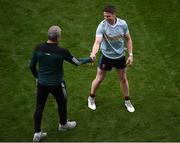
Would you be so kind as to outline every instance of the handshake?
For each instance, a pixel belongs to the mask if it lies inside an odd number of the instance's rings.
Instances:
[[[96,54],[92,53],[91,52],[90,57],[93,63],[94,61],[95,63],[96,58]]]
[[[89,65],[94,66],[94,63],[96,59],[96,54],[91,53],[89,57],[91,59],[91,63],[90,61]]]

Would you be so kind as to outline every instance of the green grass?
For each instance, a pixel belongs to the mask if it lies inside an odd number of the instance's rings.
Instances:
[[[136,109],[135,113],[128,113],[124,107],[122,94],[119,88],[119,84],[117,74],[115,70],[108,73],[97,94],[97,111],[92,111],[87,108],[87,99],[92,81],[95,76],[97,61],[95,66],[84,65],[77,68],[69,63],[65,63],[65,78],[67,83],[68,97],[68,117],[77,121],[78,125],[76,129],[70,131],[62,132],[57,131],[58,119],[56,103],[52,96],[49,96],[43,116],[42,129],[48,132],[48,137],[43,141],[105,141],[158,141],[162,142],[169,141],[180,141],[179,131],[180,133],[180,85],[179,70],[180,68],[179,59],[180,31],[179,27],[180,19],[180,4],[179,0],[118,0],[111,0],[107,1],[101,0],[78,0],[74,1],[70,0],[63,1],[39,0],[41,1],[30,0],[26,1],[24,0],[12,1],[0,0],[0,94],[0,141],[32,141],[33,129],[33,116],[35,105],[35,94],[36,89],[34,80],[28,68],[29,60],[34,46],[38,43],[46,40],[46,35],[48,27],[52,25],[60,25],[63,31],[61,45],[68,48],[72,53],[78,57],[83,57],[88,56],[91,50],[94,40],[95,31],[99,22],[103,19],[102,8],[107,4],[114,4],[118,9],[117,15],[128,22],[133,41],[134,49],[134,66],[128,69],[128,77],[130,85],[130,95],[133,103]]]

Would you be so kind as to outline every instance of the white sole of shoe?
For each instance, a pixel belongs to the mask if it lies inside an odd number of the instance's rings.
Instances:
[[[90,102],[88,98],[88,107],[92,110],[96,110],[96,106],[92,107]]]
[[[96,110],[96,107],[93,107],[89,105],[87,106],[92,110]]]
[[[125,106],[129,113],[130,112],[132,113],[136,110],[133,108],[129,108],[126,104]]]

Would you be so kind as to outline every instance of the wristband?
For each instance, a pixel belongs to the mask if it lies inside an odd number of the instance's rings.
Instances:
[[[133,56],[133,53],[129,53],[129,56]]]

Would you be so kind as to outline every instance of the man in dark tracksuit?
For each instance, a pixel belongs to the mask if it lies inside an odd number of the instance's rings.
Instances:
[[[50,93],[52,93],[55,98],[58,105],[58,109],[59,117],[60,120],[58,129],[61,130],[71,129],[75,127],[77,122],[73,121],[68,121],[67,118],[67,99],[66,94],[65,83],[63,79],[63,64],[64,60],[65,60],[75,65],[78,65],[87,63],[92,62],[92,58],[84,58],[78,59],[71,55],[71,53],[66,49],[59,46],[58,45],[58,41],[60,37],[61,33],[61,28],[57,26],[53,26],[49,28],[48,33],[48,41],[44,43],[37,45],[32,55],[32,58],[30,64],[30,68],[33,75],[36,79],[37,81],[37,90],[36,105],[36,109],[34,115],[34,125],[35,131],[33,139],[33,141],[39,141],[46,136],[47,136],[47,133],[42,132],[41,129],[41,125],[42,115],[49,92]],[[38,71],[37,68],[37,62],[38,64]]]

